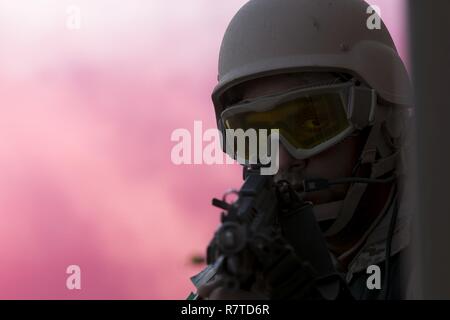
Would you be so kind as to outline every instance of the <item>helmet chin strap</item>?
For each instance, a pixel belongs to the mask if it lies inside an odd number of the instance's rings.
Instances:
[[[314,212],[316,219],[319,223],[322,222],[327,221],[334,220],[337,218],[339,211],[342,206],[343,202],[343,200],[338,200],[340,201],[336,201],[320,204],[315,204],[314,207]]]

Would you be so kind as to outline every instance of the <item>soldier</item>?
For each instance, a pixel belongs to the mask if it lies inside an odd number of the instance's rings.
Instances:
[[[406,298],[408,274],[404,273],[410,232],[410,219],[401,201],[404,182],[404,143],[410,104],[409,78],[386,26],[381,22],[381,29],[368,28],[369,5],[361,0],[250,0],[233,18],[225,34],[220,51],[219,68],[219,82],[212,95],[219,127],[232,129],[263,128],[280,130],[279,172],[273,180],[289,182],[294,189],[305,192],[304,179],[324,178],[330,181],[341,181],[324,188],[310,189],[304,200],[313,203],[314,213],[337,272],[341,277],[338,286],[331,290],[328,282],[301,296],[293,295],[287,298],[337,299],[344,298],[367,299],[397,299]],[[263,288],[247,290],[231,290],[224,287],[222,278],[218,276],[198,287],[198,295],[204,299],[217,299],[276,298]],[[383,276],[383,283],[369,282],[370,272],[379,270]]]

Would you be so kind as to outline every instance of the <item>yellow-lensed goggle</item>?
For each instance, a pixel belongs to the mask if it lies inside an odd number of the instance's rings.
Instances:
[[[269,133],[271,129],[278,129],[280,141],[292,156],[298,159],[308,158],[325,150],[345,138],[356,129],[362,129],[372,124],[374,120],[374,114],[376,103],[376,92],[372,89],[357,85],[352,81],[344,83],[310,88],[303,88],[289,91],[283,94],[264,97],[242,102],[236,105],[229,107],[222,112],[219,127],[222,131],[225,142],[223,146],[226,152],[230,142],[226,140],[226,130],[268,129]],[[236,147],[228,148],[229,155],[236,158]],[[250,159],[252,155],[247,154],[240,158]]]

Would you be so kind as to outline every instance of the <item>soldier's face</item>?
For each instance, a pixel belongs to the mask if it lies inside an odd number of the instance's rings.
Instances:
[[[363,142],[361,137],[357,136],[351,136],[334,146],[308,159],[302,160],[298,160],[292,157],[280,143],[280,162],[279,171],[274,180],[287,180],[295,187],[300,188],[304,179],[311,178],[316,178],[335,179],[345,177],[350,177],[359,156],[358,151]],[[281,93],[285,91],[306,83],[312,79],[302,80],[302,78],[286,77],[281,76],[274,78],[268,78],[255,81],[243,88],[242,99],[254,98],[270,94]],[[317,204],[340,200],[344,198],[349,185],[337,185],[328,189],[309,193],[305,199]],[[331,76],[328,74],[318,74],[319,79],[322,77]]]

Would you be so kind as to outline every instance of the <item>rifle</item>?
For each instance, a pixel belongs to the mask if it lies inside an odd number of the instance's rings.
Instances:
[[[192,278],[193,283],[198,287],[206,283],[216,275],[220,274],[224,280],[225,286],[229,289],[249,290],[256,280],[255,276],[257,272],[262,273],[271,291],[270,298],[279,299],[301,297],[311,291],[316,279],[320,276],[327,276],[334,273],[334,269],[326,245],[316,222],[312,209],[312,204],[303,202],[286,181],[275,184],[272,176],[260,175],[258,170],[248,170],[245,174],[245,182],[237,193],[238,197],[235,202],[229,203],[224,199],[213,199],[212,204],[224,210],[221,215],[221,223],[207,249],[207,259],[208,267],[198,275]],[[197,299],[196,295],[192,295],[187,299]]]

